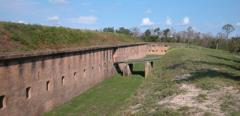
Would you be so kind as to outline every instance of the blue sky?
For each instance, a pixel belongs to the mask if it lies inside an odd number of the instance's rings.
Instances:
[[[192,26],[197,31],[215,33],[220,32],[223,25],[227,23],[234,25],[237,29],[233,34],[240,35],[240,0],[40,0],[0,0],[0,21],[12,21],[21,23],[25,23],[49,25],[57,25],[75,28],[92,29],[100,29],[108,26],[117,28],[123,26],[128,28],[137,27],[144,29],[154,27],[160,27],[160,29],[169,28],[173,28],[177,31],[185,30],[188,26]]]

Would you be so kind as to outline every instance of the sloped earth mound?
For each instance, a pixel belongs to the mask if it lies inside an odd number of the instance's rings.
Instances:
[[[85,47],[93,46],[108,45],[124,44],[142,42],[142,41],[131,36],[126,35],[117,33],[111,33],[92,31],[88,30],[70,29],[72,28],[59,27],[45,26],[39,25],[23,24],[7,22],[1,22],[0,20],[0,54],[7,55],[13,53],[20,53],[40,51],[56,50],[65,49],[69,49]]]
[[[174,48],[165,55],[160,61],[155,63],[153,72],[152,76],[146,79],[135,95],[129,100],[128,104],[124,106],[120,112],[121,115],[135,115],[164,116],[240,116],[240,72],[239,68],[240,64],[240,60],[238,55],[233,54],[223,51],[201,48],[202,49],[190,48]]]
[[[19,48],[22,46],[18,43],[10,40],[10,35],[6,33],[1,35],[0,36],[0,53],[8,52],[15,51],[17,51],[15,50]]]

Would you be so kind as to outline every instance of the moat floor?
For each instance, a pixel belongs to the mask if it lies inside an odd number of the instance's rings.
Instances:
[[[123,78],[118,75],[111,79],[105,81],[101,84],[95,87],[75,98],[71,101],[61,106],[46,114],[47,116],[72,115],[117,115],[143,115],[178,116],[183,116],[187,115],[194,116],[196,115],[201,116],[212,116],[236,115],[240,115],[240,60],[238,55],[230,53],[226,51],[216,50],[198,47],[194,46],[187,48],[183,45],[176,47],[172,47],[165,56],[161,57],[161,60],[154,63],[154,67],[153,74],[146,79],[144,79],[139,75],[134,75],[130,78]],[[141,65],[134,65],[137,73],[143,66]]]
[[[52,111],[48,113],[44,114],[47,116],[69,116],[94,115],[98,115],[96,116],[103,115],[114,115],[114,113],[118,111],[119,107],[126,103],[126,100],[135,93],[137,89],[140,85],[144,79],[143,77],[137,75],[133,76],[130,78],[127,77],[123,78],[119,75],[117,75],[112,78],[107,80],[87,91],[83,93],[79,96],[74,98],[69,102],[64,104],[64,105],[58,107]]]

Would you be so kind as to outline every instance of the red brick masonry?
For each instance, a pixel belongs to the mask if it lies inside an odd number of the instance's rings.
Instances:
[[[75,96],[90,88],[117,73],[113,64],[115,62],[124,60],[141,58],[149,54],[157,54],[161,55],[165,53],[168,47],[163,44],[155,43],[139,43],[137,44],[132,44],[108,46],[86,48],[56,51],[41,52],[9,55],[5,56],[0,56],[0,116],[37,116],[41,115],[45,112],[49,111],[55,107],[68,101]]]

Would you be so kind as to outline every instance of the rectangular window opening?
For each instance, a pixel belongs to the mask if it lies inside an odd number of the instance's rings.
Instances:
[[[62,85],[66,84],[65,83],[65,78],[66,77],[62,76],[61,81],[62,81]]]
[[[26,90],[26,98],[29,99],[31,98],[31,87],[27,87]]]
[[[46,90],[49,91],[50,87],[50,81],[47,81],[46,84]]]
[[[75,80],[77,76],[77,72],[74,72],[73,77]]]
[[[6,102],[5,98],[6,100],[5,95],[1,95],[3,96],[0,96],[0,109],[2,109],[6,107]]]

